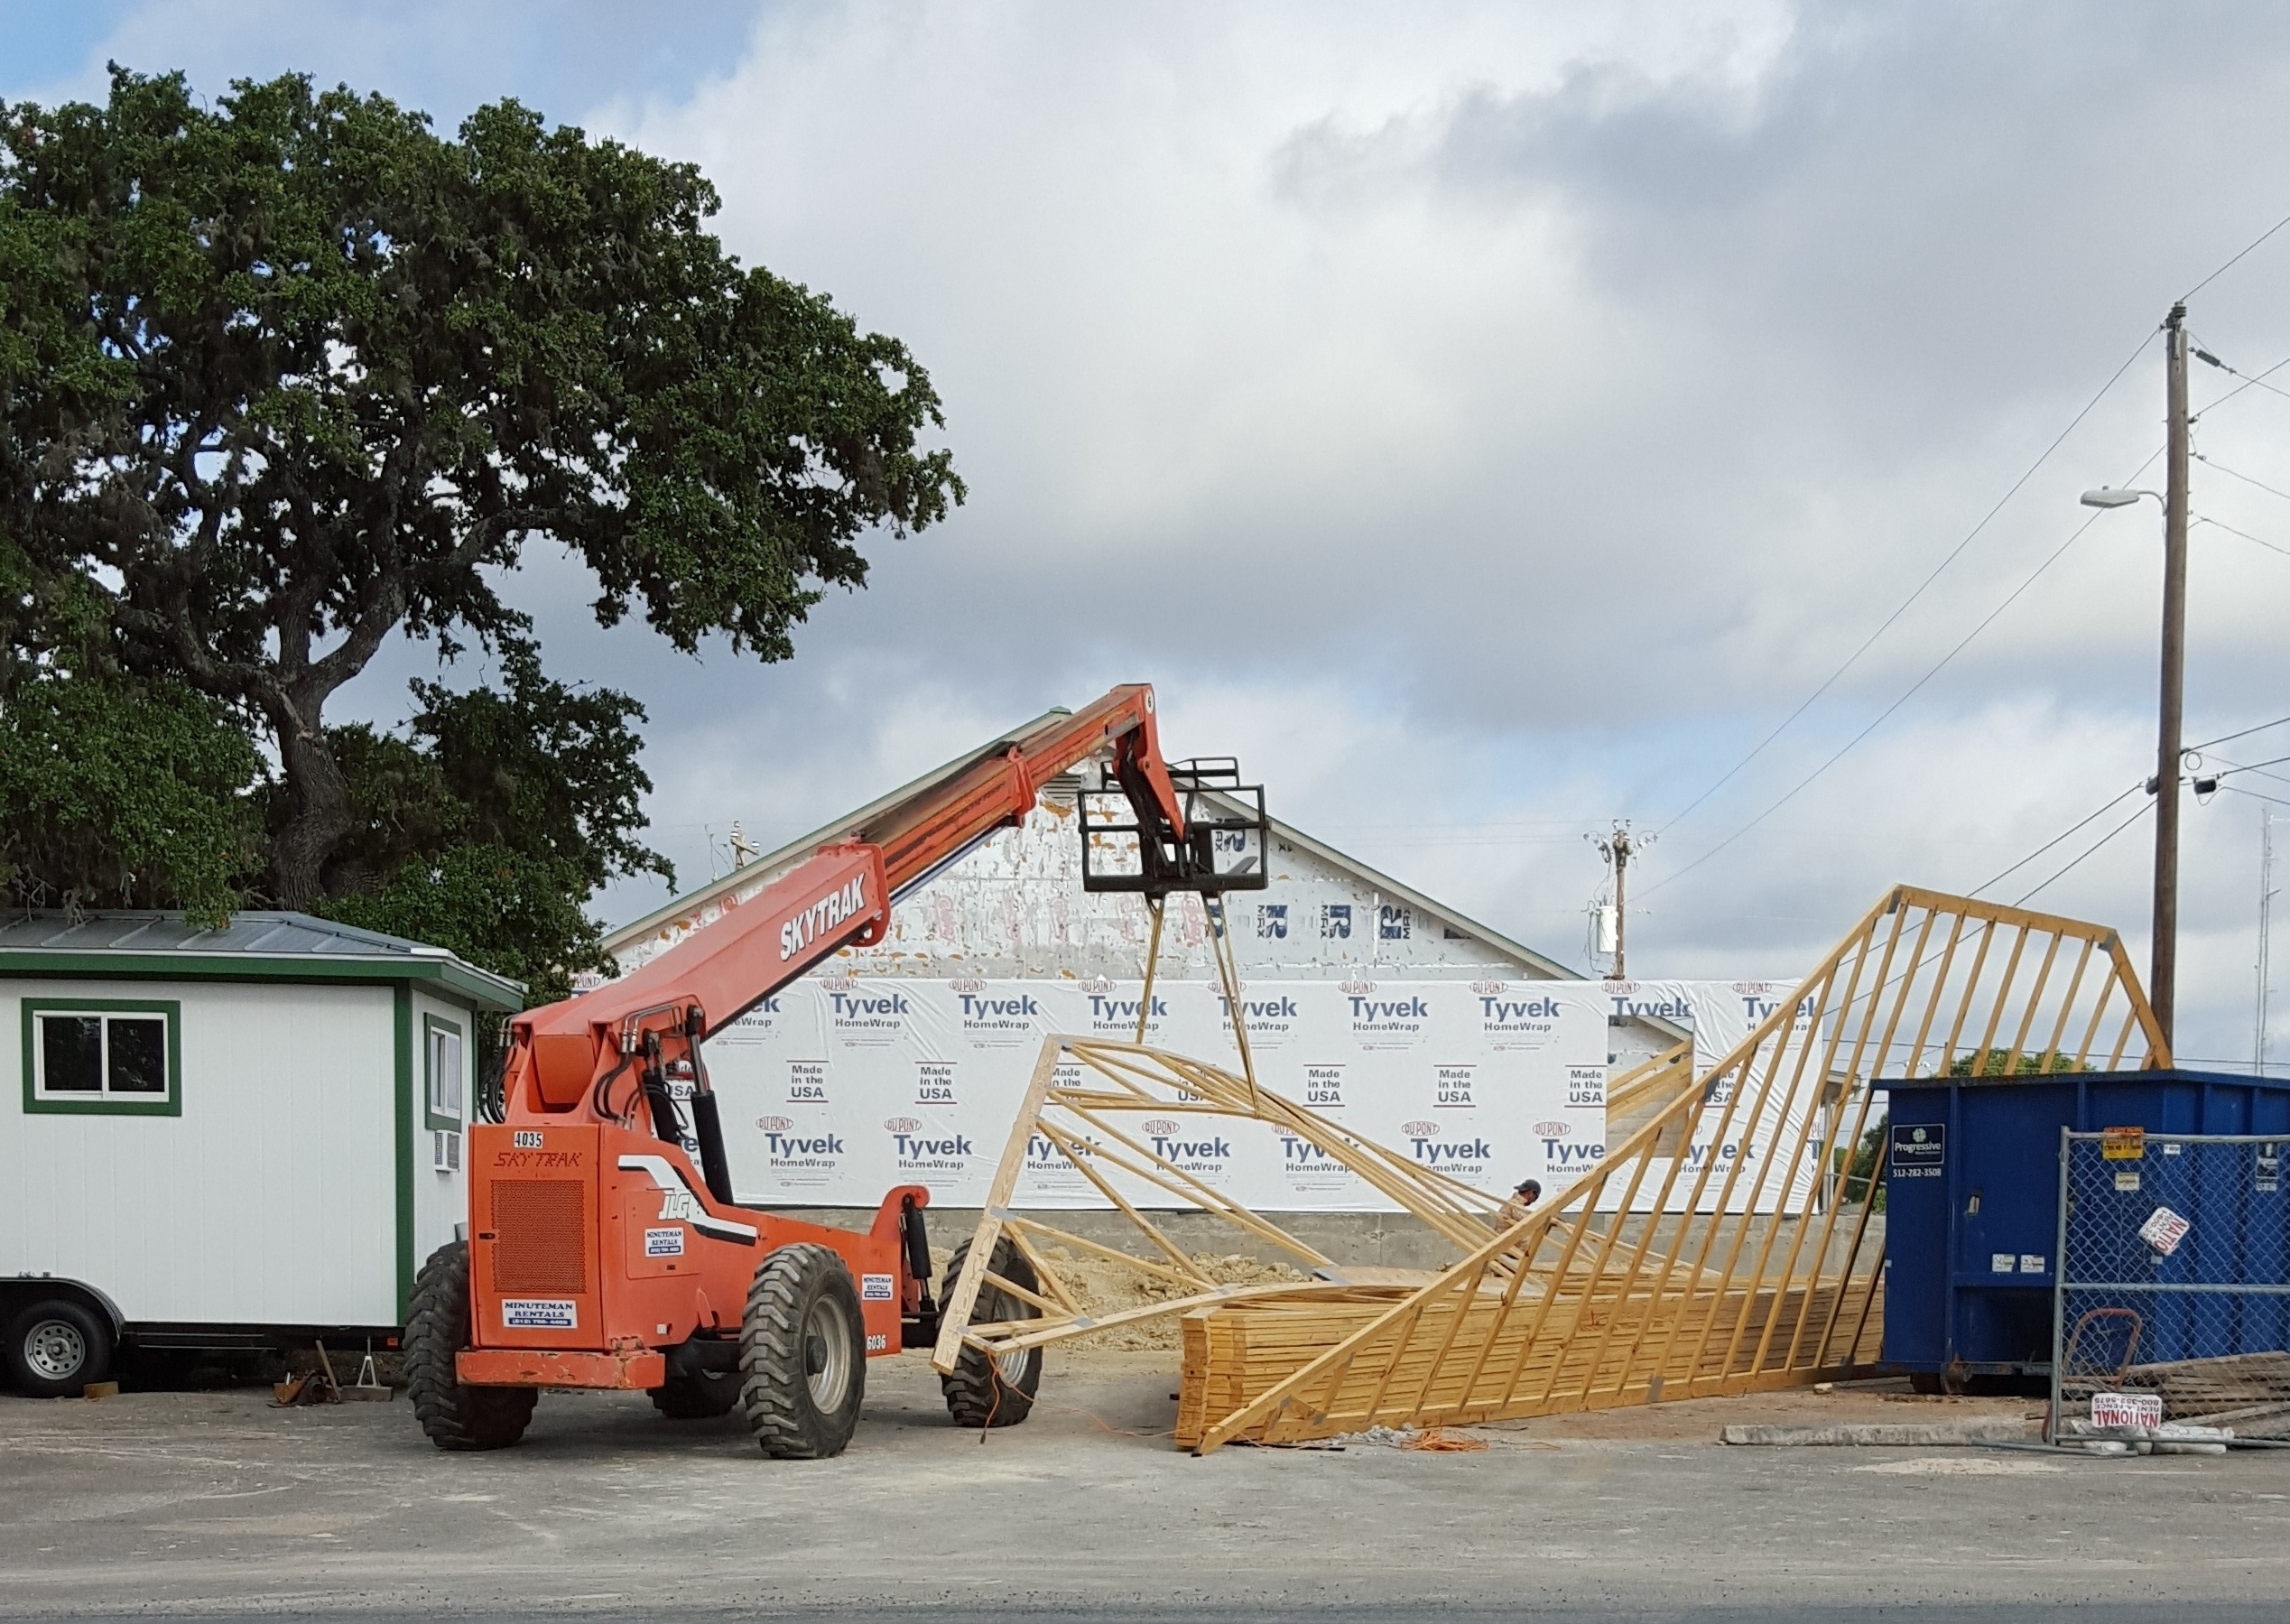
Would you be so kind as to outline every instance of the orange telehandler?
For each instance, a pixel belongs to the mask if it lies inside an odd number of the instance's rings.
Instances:
[[[1094,891],[1218,893],[1265,885],[1263,798],[1228,760],[1167,766],[1160,754],[1152,689],[1133,684],[991,747],[816,853],[622,979],[513,1018],[496,1121],[470,1131],[467,1234],[435,1252],[416,1277],[404,1348],[411,1398],[427,1436],[449,1451],[502,1448],[523,1435],[542,1387],[644,1389],[670,1417],[717,1416],[740,1406],[765,1454],[815,1459],[841,1452],[858,1423],[867,1357],[933,1343],[938,1325],[919,1184],[890,1190],[865,1234],[779,1217],[737,1202],[702,1041],[842,948],[880,940],[893,904],[994,831],[1023,820],[1046,781],[1105,749],[1112,756],[1098,796],[1125,798],[1131,821],[1091,819],[1083,795],[1084,885]],[[1022,1417],[1040,1375],[1037,1351],[1015,1370],[973,1349],[943,1384],[956,1420],[979,1425]],[[997,1251],[997,1268],[1023,1285],[1030,1270]]]

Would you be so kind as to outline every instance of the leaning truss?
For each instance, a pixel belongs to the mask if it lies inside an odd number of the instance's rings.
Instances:
[[[1180,1314],[1185,1349],[1177,1442],[1204,1453],[1230,1442],[1293,1443],[1380,1425],[1460,1424],[1785,1387],[1846,1375],[1874,1363],[1881,1346],[1882,1219],[1875,1210],[1886,1158],[1866,1146],[1886,1083],[1936,1075],[2168,1065],[2167,1047],[2115,932],[2095,924],[1901,886],[1868,914],[1784,1005],[1708,1072],[1696,1076],[1684,1044],[1618,1078],[1609,1091],[1607,1154],[1596,1169],[1520,1222],[1500,1223],[1497,1201],[1256,1086],[1243,1046],[1240,1073],[1136,1044],[1060,1036],[1046,1041],[962,1274],[949,1296],[932,1362],[949,1371],[965,1346],[1006,1354],[1148,1318]],[[1309,1143],[1443,1238],[1456,1259],[1435,1274],[1346,1267],[1151,1148],[1133,1120],[1144,1115],[1256,1121]],[[1136,1252],[1106,1246],[1012,1209],[1031,1144],[1045,1145],[1137,1228]],[[1206,1211],[1314,1272],[1302,1284],[1222,1285],[1152,1220],[1171,1206]],[[1164,1300],[1093,1318],[1053,1266],[1052,1246],[1124,1265],[1167,1295]],[[1038,1292],[990,1272],[996,1242],[1006,1238],[1034,1267]],[[1036,1317],[973,1323],[971,1310],[987,1283]]]

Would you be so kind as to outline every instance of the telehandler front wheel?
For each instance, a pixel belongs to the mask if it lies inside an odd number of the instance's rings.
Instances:
[[[410,1397],[424,1432],[436,1446],[451,1452],[500,1449],[517,1442],[529,1424],[538,1396],[534,1387],[468,1387],[459,1381],[455,1358],[470,1341],[470,1283],[468,1243],[456,1239],[433,1253],[417,1276],[411,1300],[404,1349],[404,1363]]]
[[[979,1428],[1016,1424],[1027,1418],[1038,1390],[1043,1367],[1043,1350],[1038,1347],[991,1356],[973,1346],[963,1346],[952,1372],[941,1377],[944,1401],[956,1425]],[[991,1284],[982,1284],[969,1318],[972,1322],[991,1323],[1039,1317],[1039,1307]],[[1006,1238],[997,1239],[988,1265],[991,1272],[1029,1291],[1039,1292],[1038,1279],[1029,1260]],[[967,1261],[970,1244],[966,1240],[951,1255],[942,1283],[941,1303],[950,1301]]]
[[[745,1310],[740,1343],[741,1403],[763,1452],[780,1459],[823,1459],[839,1454],[847,1446],[858,1423],[866,1380],[865,1330],[859,1299],[841,1257],[828,1247],[799,1243],[779,1248],[765,1259],[756,1273]]]

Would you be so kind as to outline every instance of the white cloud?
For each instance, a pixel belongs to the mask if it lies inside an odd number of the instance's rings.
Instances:
[[[539,559],[527,576],[557,667],[635,691],[651,707],[661,841],[704,873],[703,825],[785,839],[1034,711],[1134,679],[1161,685],[1175,752],[1240,752],[1283,815],[1561,957],[1574,954],[1596,865],[1579,834],[1616,814],[1661,827],[1831,673],[1966,534],[2181,292],[2284,212],[2290,24],[2266,9],[1804,5],[1088,7],[950,4],[767,9],[737,53],[675,85],[632,70],[565,111],[707,170],[722,191],[727,243],[909,342],[940,383],[972,503],[941,530],[876,547],[871,589],[821,606],[790,667],[678,659],[636,631],[595,632],[575,573]],[[1778,813],[1673,885],[1651,889],[1818,766],[1937,661],[2085,519],[2077,491],[2128,478],[2159,442],[2159,371],[2153,349],[1920,601],[1780,742],[1649,853],[1633,960],[1647,972],[1791,974],[1896,881],[1974,886],[2151,769],[2156,562],[2153,508],[2103,516],[1944,673]],[[2195,533],[2190,735],[2290,713],[2278,630],[2290,559],[2208,526]],[[2219,1059],[2247,1052],[2257,802],[2189,808],[2183,1048]],[[2286,401],[2252,389],[2202,418],[2197,511],[2290,547],[2290,502],[2219,472],[2230,468],[2290,492]],[[2197,298],[2194,330],[2246,373],[2289,356],[2290,232]],[[2130,830],[2038,900],[2124,925],[2144,964],[2145,827]],[[197,13],[219,31],[199,60],[243,60],[274,12]],[[2200,367],[2199,403],[2232,385]]]

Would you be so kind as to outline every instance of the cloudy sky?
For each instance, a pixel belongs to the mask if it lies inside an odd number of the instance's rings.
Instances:
[[[2201,741],[2290,714],[2290,372],[2245,386],[2290,353],[2290,229],[2205,282],[2290,210],[2290,14],[2257,5],[761,5],[79,4],[14,11],[0,97],[49,100],[100,93],[104,61],[186,70],[200,90],[293,69],[385,93],[452,125],[499,95],[703,167],[724,194],[724,241],[909,342],[939,383],[970,503],[944,528],[875,546],[872,585],[821,606],[789,665],[675,656],[639,629],[595,630],[579,573],[540,552],[515,590],[538,608],[554,669],[630,690],[649,706],[654,836],[691,878],[707,878],[734,819],[768,847],[1038,710],[1140,678],[1159,685],[1173,753],[1238,753],[1284,817],[1561,958],[1583,962],[1584,909],[1601,877],[1583,833],[1622,817],[1658,834],[1633,899],[1632,966],[1640,975],[1788,976],[1803,969],[1896,879],[1968,891],[2026,857],[2152,772],[2159,549],[2155,505],[2095,517],[2075,501],[2088,485],[2162,482],[2160,318],[2185,292],[2197,342],[2243,377],[2198,363],[2188,738]],[[2262,795],[2290,801],[2287,726],[2219,746],[2208,763],[2257,765],[2188,816],[2180,1050],[2225,1063],[2250,1058]],[[2040,905],[2122,924],[2143,967],[2150,825],[2143,819],[2035,896]],[[2136,793],[1988,892],[2016,901],[2138,810]],[[427,655],[401,647],[345,696],[346,710],[389,720]],[[624,919],[662,898],[631,885],[604,899]]]

